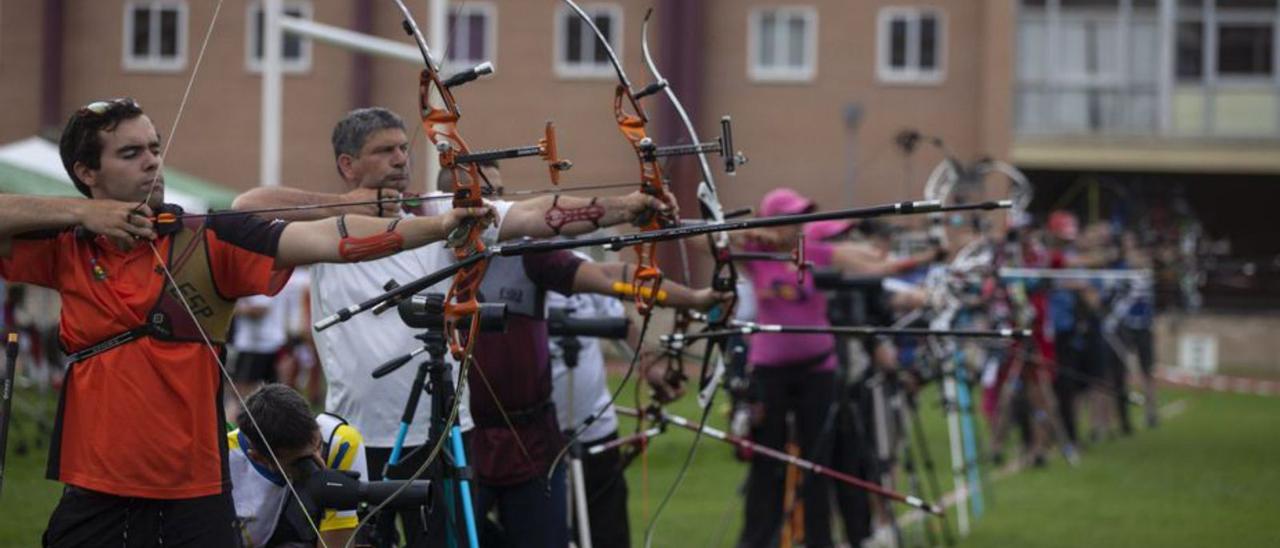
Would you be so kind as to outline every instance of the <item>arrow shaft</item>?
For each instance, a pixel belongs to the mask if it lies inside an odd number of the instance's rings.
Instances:
[[[830,478],[897,502],[903,503],[929,513],[940,514],[941,510],[937,506],[925,502],[917,497],[902,494],[882,487],[876,484],[770,447],[765,446],[706,425],[700,428],[689,419],[659,411],[658,420],[695,432],[700,431],[705,435],[767,457],[793,465],[812,473]],[[625,415],[635,416],[639,413],[633,409],[619,407],[618,412]]]

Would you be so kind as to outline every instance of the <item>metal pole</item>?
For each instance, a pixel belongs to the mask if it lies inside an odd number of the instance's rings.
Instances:
[[[856,169],[857,130],[862,114],[862,106],[855,101],[844,105],[843,114],[847,140],[846,163],[846,179],[845,194],[843,202],[845,206],[852,207],[855,203]]]
[[[280,25],[280,17],[283,5],[282,0],[264,0],[261,5],[263,10],[262,27],[262,57],[261,61],[262,73],[261,106],[262,110],[260,138],[261,144],[259,185],[264,186],[280,186],[281,175],[282,110],[283,106],[282,87],[282,39],[283,35]]]
[[[1160,0],[1157,14],[1159,47],[1158,58],[1158,91],[1157,132],[1162,135],[1166,135],[1172,132],[1173,110],[1173,91],[1175,83],[1175,51],[1176,15],[1178,6],[1176,0]]]

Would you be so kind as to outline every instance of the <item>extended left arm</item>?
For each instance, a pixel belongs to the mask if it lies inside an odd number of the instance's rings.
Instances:
[[[325,262],[355,262],[375,259],[442,240],[466,218],[478,218],[480,222],[488,222],[494,214],[491,206],[474,208],[455,209],[438,216],[406,218],[397,222],[381,218],[350,215],[341,218],[346,230],[345,237],[340,229],[339,218],[292,222],[286,226],[280,237],[276,260],[278,268]]]
[[[618,297],[631,295],[620,295],[614,288],[615,282],[628,282],[634,279],[635,266],[624,263],[596,263],[584,262],[579,267],[573,281],[573,291],[594,293]],[[722,302],[727,302],[730,296],[708,289],[693,289],[678,283],[667,280],[662,283],[658,290],[666,295],[666,299],[659,299],[658,305],[673,308],[695,309],[705,311]]]
[[[500,224],[499,241],[522,237],[546,238],[558,235],[582,235],[598,228],[632,222],[648,209],[664,213],[675,210],[671,206],[651,196],[638,192],[634,192],[625,196],[590,198],[565,195],[555,196],[544,196],[514,203]]]

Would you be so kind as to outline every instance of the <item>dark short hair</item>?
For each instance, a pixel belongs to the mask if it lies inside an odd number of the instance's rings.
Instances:
[[[103,144],[99,131],[113,132],[122,121],[133,119],[143,115],[143,111],[136,101],[128,96],[89,103],[72,114],[62,132],[59,145],[60,154],[63,165],[77,190],[87,197],[91,197],[90,189],[74,172],[75,163],[81,163],[91,169],[100,169]]]
[[[358,156],[369,136],[378,131],[389,129],[396,129],[405,130],[404,122],[397,114],[385,108],[379,107],[368,107],[350,111],[340,120],[335,125],[331,137],[335,160],[335,165],[338,158],[344,154],[354,157]]]
[[[295,389],[283,384],[274,383],[264,385],[248,397],[245,402],[245,410],[236,418],[237,425],[255,449],[261,451],[265,448],[294,450],[306,448],[312,441],[319,428],[305,399]],[[256,427],[250,416],[256,419]]]

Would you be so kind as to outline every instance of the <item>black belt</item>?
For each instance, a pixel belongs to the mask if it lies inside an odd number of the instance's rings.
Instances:
[[[546,417],[548,413],[554,410],[552,401],[548,401],[541,404],[526,408],[506,411],[506,420],[501,416],[491,417],[477,417],[473,415],[473,421],[477,427],[488,428],[506,428],[508,420],[513,428],[534,424]]]
[[[89,358],[149,335],[151,330],[149,325],[143,325],[120,333],[84,349],[77,351],[66,356],[68,363],[73,363],[83,361]]]

